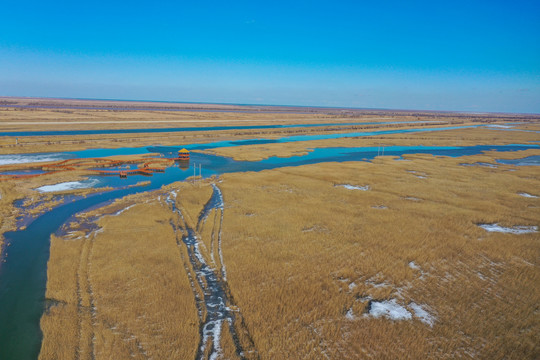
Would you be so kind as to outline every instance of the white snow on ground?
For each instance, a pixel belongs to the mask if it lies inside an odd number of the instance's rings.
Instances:
[[[66,155],[61,153],[52,153],[48,154],[34,154],[30,155],[26,154],[22,155],[21,154],[5,155],[0,155],[0,165],[5,165],[27,163],[42,162],[57,161],[66,159]]]
[[[215,322],[214,335],[213,343],[214,349],[212,350],[214,350],[210,355],[210,360],[217,360],[220,356],[222,351],[220,346],[221,332],[222,320],[220,320]]]
[[[97,229],[88,233],[85,237],[86,239],[90,238],[90,236],[94,236],[104,231],[103,228],[98,228],[100,229]]]
[[[369,185],[363,186],[356,186],[348,184],[343,184],[341,185],[334,185],[337,187],[343,187],[350,190],[357,190],[366,191],[370,190],[370,186]]]
[[[422,306],[412,302],[409,306],[411,307],[415,314],[415,316],[419,318],[422,322],[431,326],[433,326],[435,319],[432,315],[427,312]]]
[[[527,193],[523,192],[519,192],[518,195],[528,198],[539,198],[539,196],[534,195]]]
[[[507,227],[503,227],[497,224],[479,224],[478,226],[489,232],[499,232],[504,233],[519,234],[534,233],[538,232],[538,226],[519,226]]]
[[[486,127],[497,128],[501,128],[508,129],[513,127],[511,126],[505,125],[501,125],[493,124],[494,125],[489,125]]]
[[[349,290],[353,291],[352,290],[357,287],[357,284],[353,282],[348,285],[349,289]]]
[[[459,165],[466,166],[477,166],[491,168],[498,168],[498,166],[494,164],[482,162],[478,162],[474,163],[463,163]]]
[[[395,299],[393,299],[386,301],[379,301],[381,302],[373,301],[371,303],[371,307],[369,311],[369,315],[377,318],[383,316],[387,317],[393,320],[408,320],[412,319],[412,315],[406,308],[398,304]]]
[[[411,269],[419,270],[421,268],[417,265],[416,265],[414,261],[410,261],[412,262],[408,262],[410,263],[408,264]]]
[[[44,193],[45,192],[54,192],[70,190],[79,189],[84,189],[93,187],[99,183],[99,180],[95,179],[89,179],[89,180],[69,182],[60,183],[52,185],[48,185],[42,186],[34,190]]]
[[[347,312],[345,316],[348,320],[354,320],[355,318],[353,311],[353,310],[351,307]]]
[[[408,173],[414,174],[417,178],[426,179],[427,177],[428,176],[424,173],[422,173],[412,170],[407,170]]]
[[[212,184],[213,189],[217,192],[219,199],[219,203],[216,207],[222,210],[224,209],[224,202],[222,193],[219,187],[218,187],[214,184]]]
[[[117,216],[128,210],[136,205],[137,204],[133,204],[131,205],[126,207],[120,210],[113,214],[110,215],[112,216]]]

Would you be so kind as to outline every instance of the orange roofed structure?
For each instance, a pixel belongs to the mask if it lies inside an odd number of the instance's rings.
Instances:
[[[190,158],[190,154],[188,150],[184,148],[178,151],[178,159],[181,160],[189,160]]]

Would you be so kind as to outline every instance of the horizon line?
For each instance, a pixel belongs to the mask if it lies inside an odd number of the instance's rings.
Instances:
[[[304,105],[265,104],[247,103],[225,103],[213,102],[191,101],[178,101],[156,100],[128,99],[113,99],[91,98],[61,97],[27,96],[0,95],[0,99],[10,98],[13,99],[38,99],[61,100],[97,101],[136,102],[154,103],[169,104],[186,104],[209,105],[241,106],[248,107],[258,106],[265,107],[303,108],[310,109],[308,108],[339,110],[382,111],[422,112],[431,113],[447,113],[470,114],[482,115],[483,114],[528,115],[533,115],[540,116],[540,113],[516,112],[473,111],[453,110],[414,109],[380,108],[366,108],[358,107],[336,106]]]

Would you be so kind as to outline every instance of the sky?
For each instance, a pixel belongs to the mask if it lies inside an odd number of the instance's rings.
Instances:
[[[540,113],[540,1],[457,0],[363,1],[198,1],[43,1],[3,0],[0,24],[0,96],[23,96],[255,104],[491,112]]]

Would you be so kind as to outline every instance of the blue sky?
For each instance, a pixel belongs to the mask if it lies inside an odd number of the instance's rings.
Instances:
[[[0,95],[238,103],[477,111],[528,112],[540,113],[540,1],[534,1],[299,1],[203,1],[117,2],[39,1],[5,0],[2,5],[2,19],[0,23]]]

